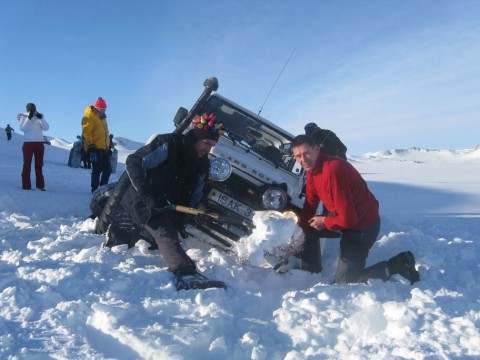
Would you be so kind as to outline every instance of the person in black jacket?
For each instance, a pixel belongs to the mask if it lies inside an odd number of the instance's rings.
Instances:
[[[320,128],[318,125],[312,122],[305,125],[305,134],[313,139],[316,144],[320,147],[320,151],[325,154],[339,157],[345,160],[347,160],[346,154],[347,148],[343,143],[336,135],[335,133],[330,130]]]
[[[7,128],[6,126],[5,131],[7,136],[7,140],[10,141],[12,137],[12,131],[14,131],[14,129],[9,125],[11,124],[7,124]]]
[[[128,156],[126,160],[126,170],[115,187],[122,190],[118,200],[122,209],[128,213],[137,227],[155,242],[170,270],[175,276],[175,283],[177,290],[200,289],[215,287],[220,288],[225,287],[223,282],[210,280],[197,272],[195,262],[190,258],[182,247],[178,235],[183,233],[187,219],[185,214],[172,211],[162,213],[155,210],[171,204],[193,207],[199,203],[203,194],[202,190],[208,175],[209,167],[208,154],[223,131],[223,124],[217,124],[215,115],[205,113],[201,116],[197,115],[192,122],[193,128],[184,135],[175,133],[159,135],[149,143]],[[127,243],[130,247],[138,238],[138,233],[133,235],[136,239],[114,224],[110,224],[107,230],[105,248]]]

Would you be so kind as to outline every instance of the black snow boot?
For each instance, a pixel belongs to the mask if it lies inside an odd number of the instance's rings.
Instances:
[[[420,280],[419,274],[415,267],[415,259],[413,254],[409,251],[405,251],[389,259],[388,262],[387,268],[390,275],[398,274],[410,281],[412,285]]]
[[[174,282],[177,290],[205,289],[212,288],[226,288],[226,285],[222,281],[212,280],[197,272],[186,273],[179,270],[175,275]]]

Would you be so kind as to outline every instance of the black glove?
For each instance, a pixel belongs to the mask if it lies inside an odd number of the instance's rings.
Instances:
[[[42,119],[43,118],[43,114],[36,112],[35,116],[39,119]]]
[[[30,119],[37,113],[34,111],[32,111],[28,113],[28,119]]]

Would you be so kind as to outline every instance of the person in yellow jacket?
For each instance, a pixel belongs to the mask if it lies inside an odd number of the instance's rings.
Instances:
[[[91,182],[91,189],[92,193],[100,186],[108,183],[112,171],[109,157],[110,141],[108,126],[105,112],[107,107],[105,100],[99,96],[93,106],[89,106],[85,109],[84,116],[82,120],[82,135],[84,139],[83,145],[85,151],[89,153],[90,160],[92,165]]]

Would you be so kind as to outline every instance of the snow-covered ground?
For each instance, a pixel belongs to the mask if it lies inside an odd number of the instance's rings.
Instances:
[[[90,170],[67,167],[69,142],[53,138],[51,146],[46,146],[44,171],[47,192],[21,190],[22,136],[14,132],[12,141],[0,140],[0,359],[379,359],[431,359],[480,358],[480,285],[476,282],[480,275],[480,148],[454,151],[418,149],[388,151],[349,157],[362,174],[381,203],[382,225],[379,240],[370,253],[368,264],[388,258],[407,248],[415,253],[422,281],[411,286],[400,278],[395,282],[372,281],[367,285],[330,285],[338,252],[338,240],[329,240],[325,248],[323,273],[317,276],[296,269],[281,275],[269,268],[254,266],[232,254],[216,250],[192,248],[189,252],[205,275],[227,282],[228,290],[176,291],[164,262],[157,251],[149,251],[143,241],[130,250],[123,246],[110,250],[101,248],[103,237],[93,233],[94,222],[90,219]],[[120,162],[140,144],[117,138]],[[117,180],[125,166],[122,162],[110,181]]]

